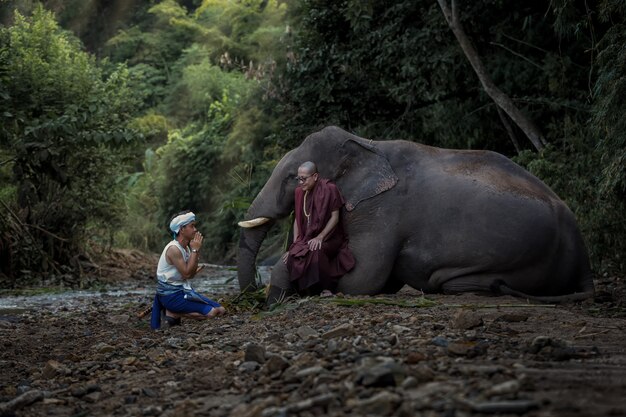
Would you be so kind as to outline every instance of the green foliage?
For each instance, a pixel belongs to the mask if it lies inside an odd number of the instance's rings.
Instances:
[[[127,2],[114,20],[115,10],[105,0],[49,2],[45,6],[58,12],[62,25],[81,36],[88,49],[108,58],[98,61],[82,51],[79,41],[60,30],[52,18],[39,8],[32,20],[17,15],[0,33],[0,197],[16,214],[3,217],[2,230],[20,231],[18,219],[36,224],[63,239],[96,230],[109,243],[113,228],[115,244],[160,251],[167,234],[164,225],[172,213],[187,208],[197,212],[211,261],[233,260],[239,233],[236,225],[282,155],[315,130],[333,124],[371,139],[407,139],[449,148],[492,149],[513,157],[552,187],[575,212],[598,270],[624,269],[626,178],[626,133],[625,119],[626,69],[624,1],[585,2],[556,0],[548,4],[496,0],[457,2],[462,23],[493,80],[541,129],[550,145],[541,153],[530,152],[530,143],[514,128],[522,152],[515,149],[492,100],[487,96],[434,1],[331,0],[216,0]],[[51,242],[66,242],[27,228],[34,236],[23,250],[43,253]],[[0,6],[0,17],[7,23],[6,10],[18,7],[26,13],[34,8],[29,2],[6,2]],[[279,250],[288,224],[273,229],[268,251]],[[33,271],[47,263],[38,258],[22,268]],[[134,132],[140,132],[146,141],[136,142]]]
[[[171,214],[186,208],[194,210],[199,216],[199,228],[205,232],[205,242],[213,259],[234,256],[234,243],[238,237],[237,223],[264,180],[259,171],[266,177],[273,167],[263,160],[263,147],[269,144],[264,138],[278,130],[277,122],[270,117],[272,109],[266,109],[259,96],[269,94],[269,79],[278,62],[284,61],[285,19],[286,5],[273,1],[205,1],[191,14],[170,0],[156,5],[150,9],[151,19],[121,32],[109,42],[111,60],[127,60],[130,64],[132,86],[144,99],[145,115],[134,120],[132,125],[140,130],[156,148],[153,171],[142,170],[134,187],[126,192],[129,211],[123,230],[132,230],[138,223],[144,232],[137,235],[152,235],[152,231],[141,219],[156,219],[156,225],[164,224]],[[178,57],[171,54],[161,63],[155,57],[167,55],[161,42],[147,42],[150,37],[167,43],[173,40],[169,33],[173,26],[184,28],[193,36],[176,38]],[[115,236],[119,244],[144,247],[145,243],[136,239],[133,233],[123,232]],[[157,198],[157,204],[149,205],[138,204],[142,196],[153,193]],[[156,114],[168,118],[167,123],[159,123]],[[147,243],[152,250],[160,250],[157,244]]]
[[[602,195],[612,195],[624,201],[626,197],[626,152],[614,152],[618,150],[626,150],[626,103],[624,99],[626,95],[626,50],[624,46],[626,42],[626,25],[620,24],[614,26],[609,30],[600,44],[602,49],[598,56],[600,68],[595,89],[596,102],[592,122],[597,129],[596,133],[599,141],[598,145],[602,155],[603,179],[601,186]]]
[[[128,87],[128,71],[121,65],[105,76],[92,57],[81,51],[80,43],[67,33],[59,29],[52,14],[39,6],[29,18],[16,13],[14,26],[1,29],[2,48],[1,63],[3,83],[0,105],[1,131],[0,146],[5,154],[10,155],[16,194],[15,199],[8,199],[2,225],[9,263],[3,265],[3,272],[16,280],[16,273],[29,271],[62,274],[59,266],[41,267],[45,265],[76,265],[75,257],[81,253],[86,231],[91,228],[114,227],[119,221],[122,213],[118,205],[120,197],[115,181],[124,161],[123,146],[138,139],[135,132],[124,127],[136,103]],[[25,234],[28,238],[24,241],[20,238]]]

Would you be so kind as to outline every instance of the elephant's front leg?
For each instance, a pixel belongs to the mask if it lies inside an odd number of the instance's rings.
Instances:
[[[282,301],[286,298],[296,293],[292,286],[289,277],[289,272],[282,256],[274,266],[271,273],[269,290],[268,291],[266,303],[268,306]]]

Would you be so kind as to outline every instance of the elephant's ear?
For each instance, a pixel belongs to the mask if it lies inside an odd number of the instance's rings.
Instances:
[[[369,141],[361,139],[348,139],[340,145],[338,151],[341,156],[340,162],[337,167],[333,177],[345,200],[345,206],[348,211],[352,211],[360,202],[377,195],[394,187],[398,179],[387,158]]]

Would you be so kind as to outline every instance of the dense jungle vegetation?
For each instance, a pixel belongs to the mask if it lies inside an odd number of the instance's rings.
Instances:
[[[281,156],[311,133],[327,125],[337,125],[360,136],[376,139],[406,139],[440,147],[495,150],[509,156],[550,185],[575,212],[588,245],[596,274],[624,273],[626,248],[626,33],[624,0],[592,0],[516,1],[510,0],[458,1],[460,23],[492,81],[536,125],[544,137],[539,150],[488,95],[446,21],[438,0],[46,0],[3,0],[0,11],[0,288],[78,282],[91,254],[120,246],[159,252],[168,237],[165,227],[170,214],[186,208],[197,212],[206,240],[205,261],[231,261],[236,255],[239,220]]]

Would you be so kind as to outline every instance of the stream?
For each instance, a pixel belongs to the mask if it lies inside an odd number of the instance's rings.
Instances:
[[[88,308],[90,304],[108,302],[112,299],[123,297],[127,301],[129,295],[133,301],[146,300],[147,303],[154,295],[156,284],[147,286],[142,282],[132,282],[125,288],[118,286],[108,286],[102,289],[94,290],[71,290],[59,292],[34,295],[0,296],[0,318],[24,313],[33,309],[44,309],[52,312],[74,310],[81,310]],[[239,289],[236,267],[209,264],[205,264],[205,269],[199,272],[192,282],[195,289],[199,292],[206,295],[210,298],[217,298],[221,295],[237,293]],[[258,266],[259,278],[264,285],[268,283],[271,271],[269,266]]]

